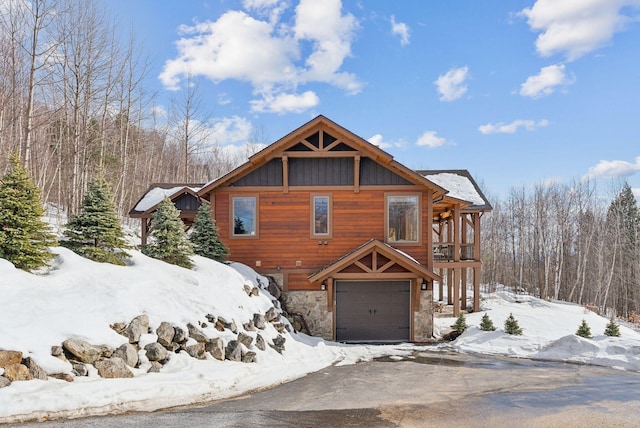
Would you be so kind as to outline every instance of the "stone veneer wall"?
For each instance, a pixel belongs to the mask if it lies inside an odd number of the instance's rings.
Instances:
[[[420,299],[418,312],[414,312],[414,341],[417,342],[430,341],[433,336],[433,290],[421,290],[419,298]]]
[[[333,314],[328,312],[327,297],[327,291],[289,291],[283,293],[284,305],[287,311],[301,313],[303,316],[310,330],[311,335],[321,337],[327,340],[333,340]]]

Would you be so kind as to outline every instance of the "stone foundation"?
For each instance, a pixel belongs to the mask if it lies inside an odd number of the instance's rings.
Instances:
[[[332,313],[328,312],[327,299],[327,291],[288,291],[283,294],[284,305],[287,311],[291,313],[300,313],[304,318],[310,331],[310,335],[322,337],[327,340],[333,340],[333,318]]]

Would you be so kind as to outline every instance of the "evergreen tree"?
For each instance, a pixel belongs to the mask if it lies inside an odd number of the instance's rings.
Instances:
[[[589,326],[583,318],[582,322],[577,331],[576,334],[577,335],[584,338],[591,338],[593,337]]]
[[[496,329],[493,323],[493,322],[486,313],[485,313],[482,318],[480,325],[480,329],[483,331],[495,331]]]
[[[223,262],[228,255],[228,249],[226,245],[219,240],[218,229],[214,222],[211,218],[209,205],[203,204],[199,209],[193,225],[193,230],[189,238],[190,241],[193,245],[193,249],[195,254],[222,262]]]
[[[621,333],[620,334],[619,326],[615,321],[614,316],[612,315],[609,322],[606,327],[604,333],[606,336],[615,337],[620,337]]]
[[[180,213],[169,198],[165,197],[158,207],[151,222],[150,242],[143,249],[143,253],[151,257],[155,258],[190,269],[193,265],[189,257],[194,253],[191,245],[187,239],[182,220],[180,218]]]
[[[518,335],[522,335],[522,330],[519,326],[518,321],[514,318],[512,312],[507,319],[505,321],[504,325],[504,329],[507,334]]]
[[[121,265],[125,265],[125,259],[129,256],[123,249],[127,247],[121,225],[116,213],[116,209],[112,193],[106,180],[101,175],[90,183],[79,214],[73,216],[66,226],[64,234],[67,240],[61,243],[78,254],[95,261]]]
[[[48,247],[57,245],[56,239],[47,225],[42,219],[44,212],[41,197],[41,191],[35,184],[28,172],[22,165],[18,157],[14,154],[11,158],[11,169],[0,180],[0,258],[6,259],[11,262],[18,268],[29,271],[47,265],[53,256]]]
[[[461,313],[454,324],[451,326],[455,332],[459,335],[463,333],[466,330],[467,326],[465,317],[463,313]]]

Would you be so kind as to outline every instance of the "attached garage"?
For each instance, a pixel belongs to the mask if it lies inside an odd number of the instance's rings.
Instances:
[[[410,341],[410,320],[411,284],[409,280],[404,281],[336,281],[335,285],[336,301],[335,311],[336,321],[336,340],[349,342],[366,341]]]

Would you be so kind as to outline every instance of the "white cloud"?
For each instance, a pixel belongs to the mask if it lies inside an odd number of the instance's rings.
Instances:
[[[158,106],[153,106],[151,109],[151,113],[154,117],[166,119],[168,117],[168,113],[166,109],[162,106],[156,105]]]
[[[640,199],[640,188],[633,188],[631,189],[634,195],[637,199]]]
[[[218,145],[225,145],[241,143],[245,143],[249,140],[253,128],[251,122],[245,118],[237,116],[231,116],[233,117],[216,118],[213,122],[213,138]]]
[[[402,22],[396,22],[395,18],[392,14],[391,19],[391,29],[393,34],[400,36],[401,45],[404,46],[409,44],[409,35],[410,31],[408,25]]]
[[[583,178],[588,179],[596,178],[600,177],[613,178],[624,176],[629,176],[634,174],[640,170],[640,156],[635,158],[635,163],[619,160],[608,161],[606,160],[601,160],[596,166],[590,167],[587,173]]]
[[[548,126],[549,122],[548,120],[544,119],[537,122],[533,120],[526,120],[518,119],[508,124],[502,123],[493,124],[489,123],[478,128],[482,134],[507,133],[512,134],[518,131],[519,127],[528,131],[532,131],[542,127]]]
[[[552,94],[558,87],[563,88],[574,83],[576,79],[572,76],[567,76],[564,64],[557,64],[543,67],[537,75],[528,77],[526,81],[521,84],[520,95],[536,98]]]
[[[548,56],[558,53],[564,54],[568,61],[572,61],[601,47],[606,44],[612,39],[615,32],[624,30],[627,23],[637,20],[629,14],[633,8],[640,7],[640,0],[575,0],[571,1],[547,0],[537,0],[532,7],[523,9],[520,14],[526,17],[530,28],[541,33],[535,42],[538,53],[542,56]]]
[[[384,140],[381,134],[376,134],[367,140],[372,144],[381,148],[381,149],[398,148],[405,147],[406,143],[403,139],[389,142]]]
[[[313,82],[326,83],[344,90],[350,94],[358,93],[363,86],[355,75],[341,70],[344,61],[351,53],[351,42],[358,23],[352,14],[342,14],[341,0],[330,0],[319,2],[312,0],[301,0],[294,12],[293,26],[281,18],[281,13],[288,5],[288,1],[254,0],[245,0],[244,7],[249,11],[259,15],[268,12],[269,21],[257,18],[244,11],[227,11],[214,22],[208,21],[180,27],[181,37],[176,43],[177,56],[165,62],[159,78],[166,88],[176,90],[185,75],[202,76],[215,82],[232,79],[248,82],[253,86],[253,93],[262,98],[251,101],[254,111],[266,111],[283,112],[286,106],[269,104],[273,102],[297,105],[288,111],[300,111],[303,106],[312,107],[318,104],[317,95],[310,91],[297,95],[298,86]]]
[[[442,76],[441,74],[434,83],[440,95],[440,101],[452,101],[461,97],[467,90],[465,82],[468,76],[468,66],[463,66],[465,67],[455,68],[450,70]]]
[[[318,105],[319,103],[319,97],[312,91],[307,91],[301,94],[284,93],[276,94],[264,94],[262,99],[250,101],[252,112],[266,112],[282,114],[290,112],[297,113],[303,112]]]
[[[426,131],[419,137],[416,143],[417,146],[426,146],[430,148],[434,148],[442,146],[448,143],[446,139],[442,137],[437,136],[435,131]]]

